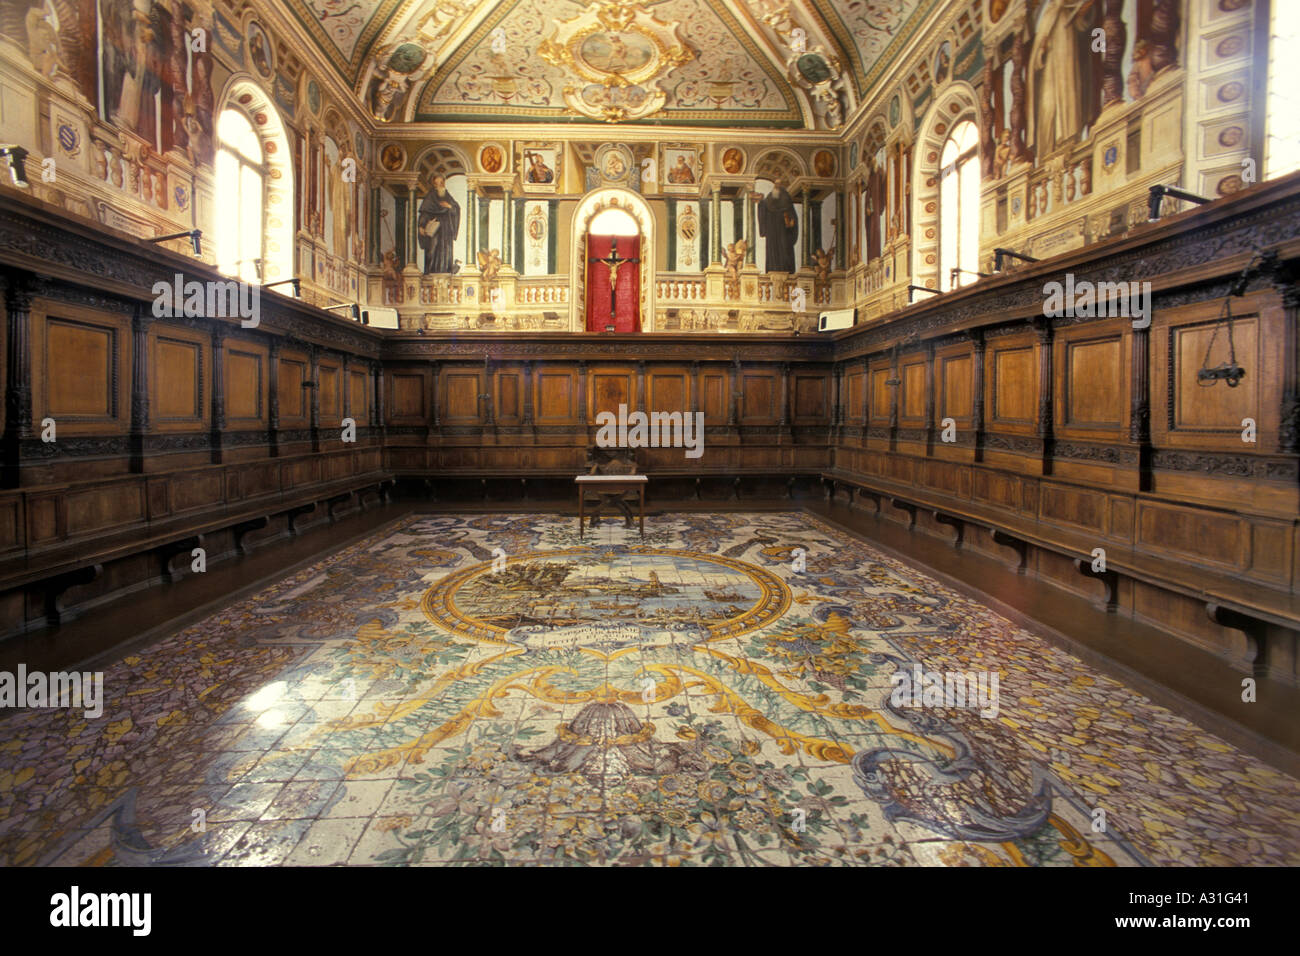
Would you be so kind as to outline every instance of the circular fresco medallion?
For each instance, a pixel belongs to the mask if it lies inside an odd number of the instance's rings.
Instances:
[[[425,593],[421,606],[428,619],[458,636],[497,645],[517,645],[532,649],[582,647],[608,651],[640,644],[696,643],[735,637],[768,625],[786,613],[792,600],[788,587],[770,571],[752,564],[716,555],[637,546],[610,550],[588,547],[526,554],[509,562],[503,570],[494,571],[491,561],[446,576]]]
[[[401,147],[396,144],[388,144],[381,150],[380,158],[381,165],[388,171],[398,171],[404,166],[406,158],[404,152]]]
[[[504,152],[500,146],[493,144],[489,144],[482,147],[479,154],[479,163],[484,172],[491,173],[497,173],[501,171],[505,164]]]
[[[621,74],[634,72],[650,64],[655,55],[655,50],[649,38],[637,32],[615,31],[607,32],[602,30],[589,34],[578,46],[577,55],[588,68],[598,73]]]
[[[744,169],[745,163],[745,154],[739,148],[733,147],[729,147],[722,153],[721,162],[724,171],[730,174],[735,174],[739,173]]]
[[[265,30],[260,23],[254,20],[249,22],[247,27],[245,37],[250,60],[257,73],[266,78],[270,78],[274,71],[274,55],[271,42]]]

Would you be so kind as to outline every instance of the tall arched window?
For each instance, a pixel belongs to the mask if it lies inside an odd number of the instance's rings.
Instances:
[[[248,118],[240,110],[229,108],[221,113],[218,123],[218,149],[216,159],[215,203],[218,210],[217,220],[216,252],[218,269],[224,274],[255,283],[261,283],[265,258],[265,195],[266,177],[262,145]]]
[[[978,269],[979,217],[979,191],[978,134],[976,124],[968,120],[954,127],[943,147],[940,166],[939,243],[939,290],[946,291],[957,288],[973,278]],[[954,274],[955,269],[964,270]]]
[[[1300,110],[1300,95],[1296,92],[1300,82],[1300,64],[1289,51],[1294,51],[1300,39],[1300,4],[1275,1],[1271,6],[1270,49],[1268,64],[1268,80],[1265,178],[1275,178],[1300,169],[1300,121],[1296,117]]]

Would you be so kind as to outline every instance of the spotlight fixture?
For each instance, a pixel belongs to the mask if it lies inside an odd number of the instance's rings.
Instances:
[[[995,258],[995,273],[999,273],[1003,271],[1004,265],[1004,258],[1011,258],[1030,263],[1039,262],[1038,258],[1019,253],[1002,247],[994,248]]]
[[[912,294],[915,291],[925,292],[934,295],[940,294],[938,290],[932,289],[925,287],[914,285],[909,285],[908,287],[909,304],[913,303]]]
[[[294,297],[301,298],[300,287],[300,278],[295,277],[288,279],[280,280],[262,285],[263,289],[271,288],[279,285],[292,284]]]
[[[8,162],[13,183],[16,187],[25,188],[29,186],[25,170],[25,161],[29,152],[23,147],[13,144],[0,145],[0,157],[4,157]]]
[[[957,279],[960,274],[972,275],[981,278],[991,277],[991,275],[976,271],[967,270],[957,267],[953,267],[950,271],[950,281],[955,288],[958,284]]]
[[[356,303],[339,303],[323,307],[327,311],[347,308],[349,311],[350,316],[353,321],[360,322],[361,318],[359,305]]]
[[[202,232],[199,228],[191,230],[152,238],[146,240],[147,242],[156,243],[182,238],[190,238],[195,256],[201,256],[201,238]]]
[[[1161,218],[1161,210],[1163,199],[1167,196],[1198,204],[1206,204],[1212,202],[1213,200],[1170,185],[1157,184],[1150,187],[1149,192],[1149,220],[1154,222]]]

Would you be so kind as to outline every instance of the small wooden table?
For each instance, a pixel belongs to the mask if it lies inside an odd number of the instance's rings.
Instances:
[[[579,507],[579,523],[580,541],[584,536],[585,494],[589,488],[604,492],[637,490],[639,499],[639,512],[640,536],[644,540],[644,495],[648,477],[644,475],[579,475],[574,478],[578,489]]]

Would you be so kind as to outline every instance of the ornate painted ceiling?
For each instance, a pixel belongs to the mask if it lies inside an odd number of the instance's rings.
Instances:
[[[862,95],[895,59],[941,0],[549,0],[283,0],[308,36],[362,100],[377,122],[472,121],[638,122],[692,126],[836,129],[851,115]]]

